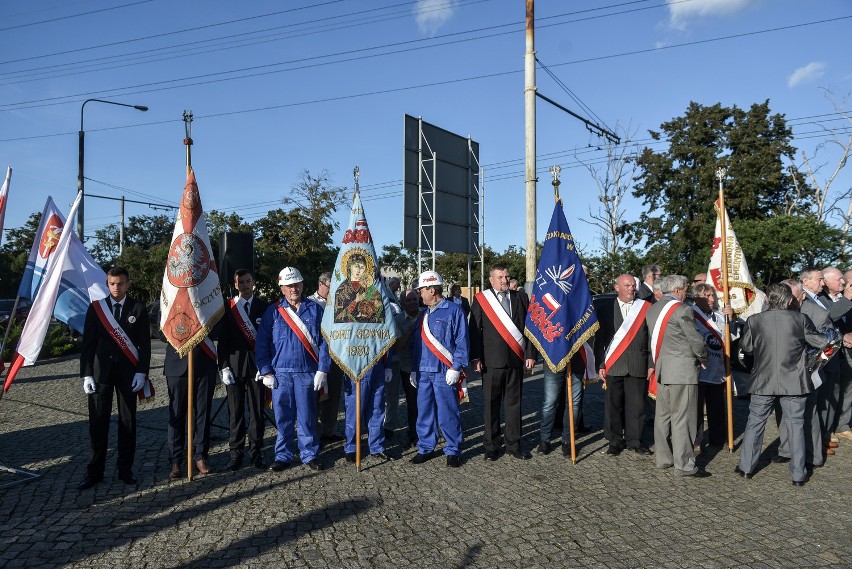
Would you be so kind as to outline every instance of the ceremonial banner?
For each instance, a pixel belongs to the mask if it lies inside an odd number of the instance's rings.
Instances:
[[[198,188],[193,170],[189,169],[172,238],[163,279],[161,295],[161,328],[166,338],[182,358],[207,337],[212,328],[224,313],[224,302],[210,243]]]
[[[592,297],[563,209],[562,200],[556,203],[543,246],[542,253],[537,270],[525,323],[525,335],[537,348],[552,371],[561,371],[569,362],[571,358],[594,334],[599,326],[592,302]]]
[[[7,169],[5,180],[0,191],[0,242],[2,242],[2,233],[4,226],[5,215],[7,198],[9,189],[12,170],[10,165]]]
[[[397,338],[394,315],[390,305],[389,289],[381,285],[381,277],[373,243],[358,190],[356,186],[350,219],[331,278],[329,298],[321,324],[322,333],[328,344],[330,356],[346,375],[358,382],[389,349]]]
[[[71,231],[67,254],[62,270],[58,296],[53,307],[53,316],[68,325],[79,333],[83,332],[86,311],[91,302],[104,298],[109,294],[106,284],[106,274],[85,248],[76,233]],[[65,225],[66,219],[58,209],[52,199],[48,196],[17,294],[18,297],[32,300],[36,297],[52,256],[56,250]]]
[[[735,314],[739,315],[748,309],[755,299],[755,288],[742,250],[738,242],[726,211],[722,211],[726,229],[726,253],[728,268],[728,280],[730,304]],[[711,250],[711,258],[707,273],[707,282],[712,285],[721,293],[722,289],[722,274],[721,225],[719,216],[717,215],[713,242]],[[718,214],[719,208],[718,199],[714,207]]]
[[[7,393],[20,367],[32,365],[36,360],[42,347],[51,319],[51,315],[59,293],[63,267],[68,256],[70,241],[75,232],[71,231],[63,231],[56,246],[55,253],[47,266],[43,285],[36,296],[21,334],[14,359],[5,381],[3,391]],[[69,219],[73,219],[83,194],[78,193],[69,214]]]

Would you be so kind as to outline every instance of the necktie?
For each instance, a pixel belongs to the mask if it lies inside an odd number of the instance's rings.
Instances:
[[[120,320],[121,310],[121,304],[119,303],[115,303],[113,307],[113,311],[114,317],[116,321]]]
[[[244,302],[243,307],[246,314],[246,316],[250,316],[250,310],[249,301],[245,301],[247,302]]]
[[[511,315],[509,297],[508,298],[508,293],[500,293],[501,297],[500,301],[502,306],[506,312],[507,314]]]
[[[624,319],[626,319],[631,305],[628,303],[624,303],[622,306],[622,315]]]

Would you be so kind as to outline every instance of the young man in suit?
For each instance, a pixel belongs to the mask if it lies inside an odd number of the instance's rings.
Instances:
[[[256,381],[257,369],[255,361],[255,339],[260,320],[268,306],[266,302],[254,295],[255,282],[252,273],[246,269],[239,269],[234,276],[234,283],[239,295],[228,301],[220,333],[217,352],[222,381],[226,386],[229,417],[229,440],[230,460],[225,469],[235,471],[242,466],[247,432],[250,460],[255,467],[261,469],[266,467],[262,456],[264,425],[264,408],[266,392],[262,382]],[[248,429],[246,423],[245,412],[246,400],[249,408]]]
[[[132,469],[136,445],[136,419],[137,397],[135,393],[143,388],[149,369],[151,351],[149,321],[145,305],[127,296],[130,285],[129,272],[122,267],[114,267],[107,273],[107,286],[111,295],[105,299],[93,302],[88,308],[85,320],[80,360],[80,374],[83,379],[83,388],[88,397],[89,431],[92,458],[83,481],[77,486],[81,490],[88,489],[103,480],[112,407],[113,393],[117,393],[118,421],[118,435],[117,454],[118,478],[127,484],[137,484]]]
[[[506,426],[505,431],[505,451],[512,457],[523,460],[530,459],[530,454],[521,447],[521,398],[524,368],[531,369],[535,362],[535,348],[522,337],[529,300],[509,288],[510,278],[508,268],[503,265],[493,265],[488,273],[491,289],[476,294],[471,310],[469,330],[471,363],[475,371],[482,373],[484,404],[484,443],[486,460],[493,461],[498,459],[503,443],[500,427],[500,406],[504,404]]]

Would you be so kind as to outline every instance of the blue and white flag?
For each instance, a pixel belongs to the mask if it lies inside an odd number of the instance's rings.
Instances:
[[[599,326],[592,302],[592,296],[563,210],[562,201],[558,200],[545,239],[530,299],[525,325],[525,335],[537,348],[552,371],[561,371],[569,363],[571,358],[594,334]]]
[[[346,375],[358,382],[387,352],[397,338],[394,314],[390,306],[389,288],[383,286],[376,254],[356,183],[350,219],[331,278],[329,299],[324,312],[321,328],[328,345],[330,356]]]
[[[58,295],[52,315],[78,332],[82,334],[86,311],[91,302],[104,298],[109,294],[106,285],[106,274],[90,255],[83,245],[76,233],[72,231],[67,252],[62,269]],[[48,196],[18,291],[17,296],[31,300],[35,298],[39,290],[51,259],[55,252],[66,221],[65,217],[57,208],[52,199]]]

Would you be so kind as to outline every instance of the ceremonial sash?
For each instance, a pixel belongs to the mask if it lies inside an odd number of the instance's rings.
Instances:
[[[495,293],[479,292],[475,296],[485,315],[514,353],[523,361],[524,359],[524,352],[525,340],[523,335],[498,301]]]
[[[715,323],[712,323],[705,318],[703,312],[697,306],[693,305],[693,310],[696,322],[705,329],[708,333],[712,335],[719,341],[720,345],[724,345],[720,330],[716,327]]]
[[[614,335],[606,351],[604,361],[603,369],[608,370],[623,354],[635,337],[643,322],[650,303],[640,299],[636,299],[631,306],[626,317],[621,325]]]
[[[444,347],[431,332],[428,323],[428,312],[422,312],[419,321],[422,341],[429,351],[440,361],[449,368],[452,368],[453,362],[453,358],[451,352]],[[457,393],[461,402],[468,401],[468,391],[466,379],[466,375],[463,370],[460,370],[460,377],[456,387]]]
[[[313,360],[318,363],[319,350],[316,343],[307,327],[295,311],[289,305],[285,309],[279,301],[276,305],[278,311],[282,318],[299,340]]]
[[[217,350],[215,345],[209,337],[210,336],[206,336],[200,345],[202,349],[208,357],[210,357],[214,362],[218,362],[217,355]]]
[[[256,329],[247,315],[245,310],[240,310],[237,300],[233,298],[229,300],[229,307],[236,322],[241,332],[249,345],[251,350],[255,350]]]
[[[655,364],[660,351],[668,323],[675,309],[684,303],[676,300],[666,304],[663,308],[655,324],[651,338],[651,346],[652,358]],[[658,384],[655,369],[651,371],[648,392],[649,397],[656,399],[657,389]]]
[[[134,367],[139,365],[139,354],[136,347],[116,320],[109,308],[105,298],[92,303],[97,316],[110,336]]]
[[[579,351],[582,360],[584,364],[584,379],[589,380],[597,377],[597,371],[595,366],[594,351],[588,342],[584,342]]]

